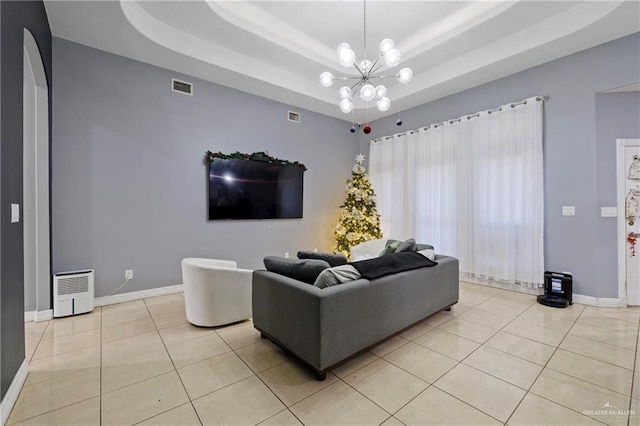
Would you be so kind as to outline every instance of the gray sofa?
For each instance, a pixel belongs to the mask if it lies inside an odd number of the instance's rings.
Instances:
[[[371,281],[361,279],[322,289],[288,277],[264,270],[254,270],[252,282],[252,305],[254,326],[261,334],[301,360],[314,370],[319,380],[324,380],[327,371],[360,352],[437,312],[449,308],[457,302],[459,295],[459,261],[453,257],[437,255],[438,265],[389,275]]]

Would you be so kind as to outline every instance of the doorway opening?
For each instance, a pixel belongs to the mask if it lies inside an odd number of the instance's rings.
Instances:
[[[33,36],[28,30],[24,28],[23,89],[23,201],[22,212],[24,243],[24,286],[25,320],[45,320],[51,318],[50,301],[51,282],[50,277],[50,230],[49,207],[50,192],[49,179],[49,111],[48,97],[49,89],[40,52]]]

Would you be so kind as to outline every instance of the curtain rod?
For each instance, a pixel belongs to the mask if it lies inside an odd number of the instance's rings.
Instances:
[[[463,118],[470,119],[479,117],[482,111],[473,114],[460,117],[456,119],[446,120],[438,123],[434,123],[417,129],[399,133],[389,136],[380,137],[369,141],[370,142],[374,142],[392,139],[396,136],[404,136],[408,134],[413,134],[418,132],[421,130],[427,130],[431,127],[436,128],[440,126],[443,126],[447,123],[452,124],[456,122],[460,122]],[[529,100],[542,101],[548,99],[548,94],[543,96],[538,96],[507,104],[501,106],[496,108],[485,110],[489,115],[496,112],[502,111],[503,107],[509,106],[513,108],[520,105],[526,105]]]

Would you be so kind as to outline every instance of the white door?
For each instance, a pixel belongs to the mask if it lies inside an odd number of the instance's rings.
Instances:
[[[619,270],[622,275],[619,280],[624,280],[624,285],[626,289],[627,305],[640,306],[640,237],[635,245],[634,240],[640,236],[640,139],[618,139],[618,217],[618,237],[620,241],[619,260]]]

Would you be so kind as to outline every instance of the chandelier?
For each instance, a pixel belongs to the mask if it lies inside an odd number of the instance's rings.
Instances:
[[[366,1],[364,7],[364,42],[365,58],[356,63],[356,56],[350,45],[344,42],[339,44],[337,48],[338,63],[345,68],[355,67],[359,75],[355,76],[335,76],[330,72],[326,71],[320,74],[320,84],[325,87],[333,86],[335,80],[354,80],[353,84],[342,86],[338,92],[340,97],[339,108],[344,114],[353,111],[353,94],[359,93],[360,98],[366,102],[376,100],[376,106],[379,111],[385,112],[391,107],[391,102],[387,95],[387,87],[381,84],[374,84],[375,80],[396,77],[399,83],[406,84],[413,78],[413,71],[409,68],[402,68],[394,75],[381,75],[386,71],[399,65],[401,58],[401,52],[396,48],[393,39],[387,38],[380,42],[377,58],[372,62],[366,58]]]

